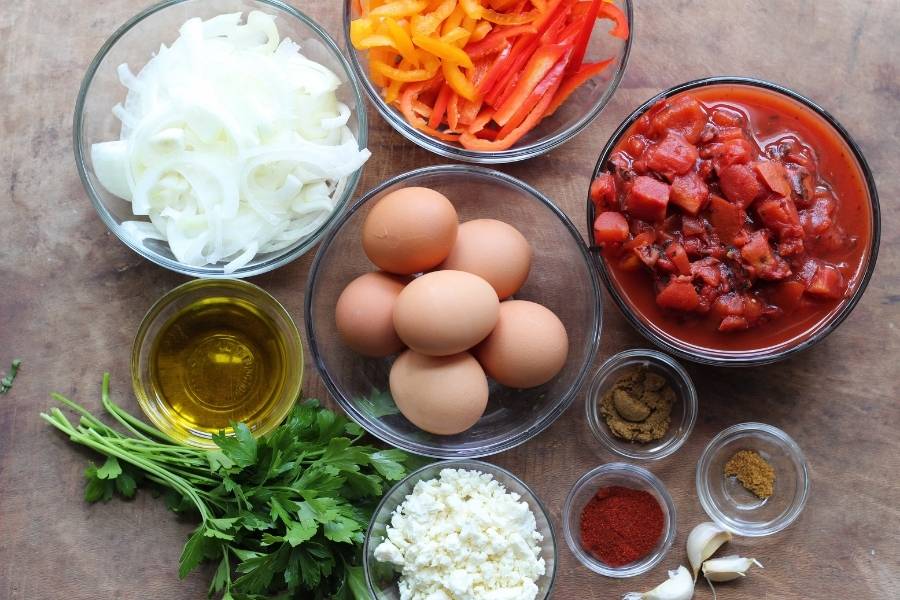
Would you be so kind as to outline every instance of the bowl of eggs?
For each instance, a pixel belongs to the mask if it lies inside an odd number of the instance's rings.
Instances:
[[[582,237],[567,216],[537,190],[506,174],[476,166],[444,165],[415,170],[393,178],[365,194],[324,237],[310,271],[305,306],[305,320],[310,352],[325,384],[342,408],[374,436],[403,450],[438,458],[473,458],[494,454],[521,444],[546,428],[569,407],[585,378],[598,348],[602,311],[599,283]]]

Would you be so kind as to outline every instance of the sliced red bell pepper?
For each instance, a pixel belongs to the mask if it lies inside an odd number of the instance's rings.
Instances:
[[[481,111],[468,127],[467,132],[470,134],[474,135],[483,130],[493,117],[494,111],[491,107],[484,107]]]
[[[418,100],[418,96],[428,90],[443,83],[442,77],[438,76],[426,81],[413,83],[406,86],[400,97],[400,106],[401,112],[406,120],[414,127],[440,140],[452,142],[458,142],[460,136],[456,134],[448,134],[429,127],[425,120],[419,117],[414,108],[414,103]]]
[[[593,31],[593,28],[603,0],[592,0],[591,4],[586,13],[580,30],[576,38],[573,53],[567,69],[567,74],[572,74],[578,71],[583,61],[589,40]]]
[[[521,124],[547,92],[552,89],[557,89],[560,85],[570,57],[567,53],[555,63],[552,68],[545,76],[507,122],[500,130],[500,136],[503,137]]]
[[[620,8],[611,2],[602,2],[598,14],[598,18],[612,20],[615,26],[608,34],[621,39],[627,39],[629,35],[629,28],[627,16]]]
[[[508,39],[523,34],[529,33],[533,34],[537,32],[536,28],[532,24],[519,26],[509,27],[493,31],[480,41],[468,44],[463,50],[474,60],[501,51],[505,45],[509,43]]]
[[[477,93],[482,96],[495,84],[497,80],[504,72],[505,67],[508,62],[513,51],[523,36],[511,46],[505,47],[500,53],[495,61],[488,70],[476,88]]]
[[[557,89],[551,87],[523,122],[506,136],[495,140],[484,140],[465,131],[458,140],[464,147],[471,150],[488,151],[502,151],[510,148],[536,126],[540,122]]]
[[[500,125],[505,126],[515,113],[528,99],[545,77],[553,68],[564,54],[572,47],[568,46],[547,45],[539,48],[530,59],[514,88],[502,104],[498,106],[493,119]]]
[[[612,64],[613,58],[596,63],[586,63],[582,64],[578,71],[568,77],[562,84],[557,92],[555,97],[547,110],[546,117],[554,114],[559,107],[565,102],[572,93],[586,81],[607,69]]]
[[[459,106],[460,97],[457,92],[453,92],[450,97],[447,106],[446,114],[447,118],[447,123],[450,130],[455,131],[459,130],[460,111]]]
[[[453,93],[452,88],[445,82],[441,88],[434,105],[431,114],[427,123],[430,128],[437,129],[443,121],[450,97]]]

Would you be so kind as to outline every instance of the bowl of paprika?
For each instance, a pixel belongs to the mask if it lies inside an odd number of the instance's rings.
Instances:
[[[676,510],[671,497],[663,483],[647,469],[623,463],[608,463],[585,473],[574,485],[565,501],[562,519],[565,539],[574,556],[591,571],[610,577],[624,578],[642,574],[657,565],[670,550],[676,536]]]

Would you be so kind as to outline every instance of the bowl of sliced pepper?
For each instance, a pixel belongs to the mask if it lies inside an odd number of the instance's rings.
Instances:
[[[631,323],[655,344],[687,360],[724,366],[763,364],[781,360],[820,342],[850,314],[865,290],[875,267],[880,237],[880,210],[874,178],[858,146],[834,117],[806,97],[774,83],[742,77],[715,77],[682,84],[656,95],[636,109],[613,134],[597,161],[587,201],[587,215],[596,263],[611,295]]]
[[[351,65],[376,109],[400,134],[425,149],[442,156],[475,163],[503,163],[523,160],[546,153],[581,132],[601,111],[614,92],[624,72],[631,45],[632,17],[631,0],[346,0],[344,22]]]

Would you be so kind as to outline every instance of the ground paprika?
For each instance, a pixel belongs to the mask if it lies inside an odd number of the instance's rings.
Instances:
[[[662,534],[665,519],[661,506],[653,495],[645,491],[619,486],[601,487],[583,509],[580,528],[582,545],[585,550],[607,565],[613,567],[619,567],[642,559],[654,549]]]

